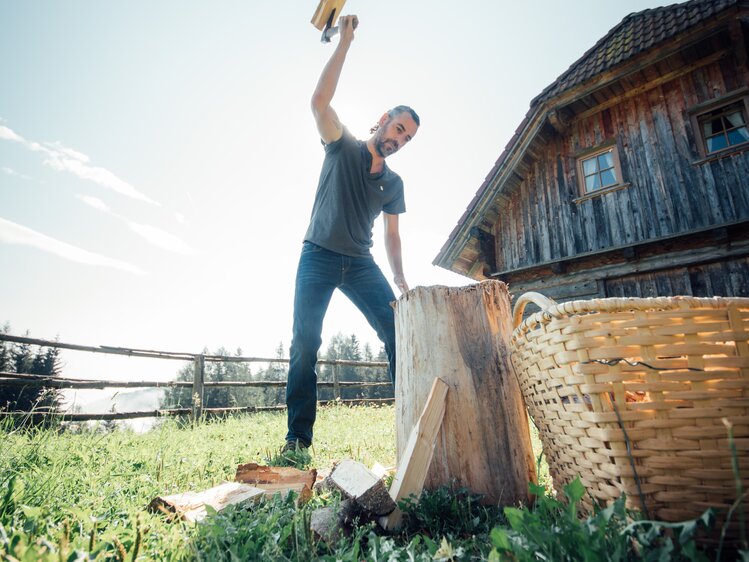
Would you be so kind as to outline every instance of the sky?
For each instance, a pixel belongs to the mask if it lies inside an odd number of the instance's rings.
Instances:
[[[251,356],[272,357],[280,343],[289,352],[295,267],[308,223],[323,153],[308,104],[318,77],[336,43],[324,44],[310,21],[318,1],[194,0],[0,1],[0,325],[8,323],[13,334],[72,343],[199,353],[221,347]],[[431,264],[522,119],[532,99],[629,13],[672,3],[655,0],[555,0],[521,1],[348,0],[343,13],[358,14],[360,22],[332,104],[344,124],[361,140],[385,110],[400,104],[410,104],[421,116],[421,128],[411,143],[387,162],[404,180],[407,212],[399,218],[405,271],[410,286],[465,286],[473,281]],[[178,365],[65,351],[64,376],[136,380],[172,378]],[[325,320],[323,347],[335,333],[354,334],[376,352],[380,346],[375,334],[347,299],[337,292]],[[382,241],[382,219],[375,223],[373,256],[391,280]]]

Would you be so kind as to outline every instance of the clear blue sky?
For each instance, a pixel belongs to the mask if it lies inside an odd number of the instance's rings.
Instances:
[[[333,46],[320,44],[318,31],[309,23],[318,0],[285,2],[229,1],[0,1],[0,323],[10,322],[13,333],[85,344],[199,352],[204,347],[241,348],[246,355],[267,356],[290,339],[294,273],[323,155],[309,108],[309,97]],[[410,285],[466,285],[469,281],[430,264],[525,114],[531,100],[628,13],[670,3],[653,0],[487,1],[437,2],[432,0],[348,0],[344,12],[359,14],[360,24],[333,104],[343,122],[360,138],[385,110],[402,102],[415,107],[423,125],[412,143],[388,162],[404,178],[408,211],[401,220],[405,272]],[[376,336],[344,297],[335,297],[325,324],[325,342],[336,332],[354,333],[377,349]],[[134,362],[95,361],[71,355],[65,357],[68,376],[130,376]],[[378,219],[373,253],[389,277]]]

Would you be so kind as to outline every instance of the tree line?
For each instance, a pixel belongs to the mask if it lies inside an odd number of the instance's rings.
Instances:
[[[0,372],[56,377],[62,374],[60,349],[5,341],[0,341]],[[265,407],[285,404],[285,387],[237,387],[205,388],[203,407],[210,408],[253,406]],[[0,411],[13,412],[49,411],[61,408],[62,393],[56,388],[34,385],[0,385]],[[288,363],[274,360],[265,366],[254,370],[252,364],[241,362],[205,362],[205,381],[225,382],[238,381],[272,381],[285,382],[288,375]],[[319,354],[319,359],[373,362],[386,362],[387,358],[383,347],[375,354],[367,342],[363,347],[355,334],[346,336],[339,332],[329,342],[325,352]],[[388,382],[389,378],[386,367],[368,367],[338,366],[340,382]],[[393,397],[393,386],[386,385],[375,387],[340,388],[341,399],[376,399]],[[160,408],[184,408],[192,405],[192,388],[168,388],[160,400]],[[334,379],[334,365],[318,365],[318,380],[331,383]],[[193,381],[194,367],[189,363],[177,372],[176,381]],[[242,357],[242,350],[238,348],[234,354],[222,347],[210,354],[206,348],[202,353],[226,357]],[[319,400],[333,400],[334,388],[321,388],[318,394]],[[284,359],[287,353],[281,342],[275,352],[276,359]],[[9,323],[0,327],[0,334],[11,334]]]
[[[59,349],[4,341],[0,341],[0,372],[22,374],[30,374],[48,377],[58,377],[62,371]],[[59,409],[61,397],[59,390],[50,387],[31,385],[0,385],[0,411],[15,412],[45,411]],[[10,326],[6,324],[0,328],[0,334],[10,334]]]
[[[214,408],[252,406],[266,407],[285,404],[285,387],[246,388],[238,387],[211,387],[204,390],[203,408]],[[204,382],[267,381],[286,381],[288,374],[288,363],[277,361],[253,372],[251,364],[235,362],[205,362]],[[354,334],[347,336],[339,333],[330,340],[325,353],[318,355],[321,360],[344,360],[374,362],[388,360],[382,347],[376,356],[368,343],[362,347],[359,340]],[[339,366],[339,381],[354,382],[384,382],[390,380],[385,367],[373,367]],[[342,399],[368,399],[393,397],[392,385],[368,388],[342,388],[340,394]],[[161,402],[161,408],[186,408],[192,404],[192,388],[167,388]],[[322,382],[333,382],[334,374],[332,365],[318,365],[318,380]],[[186,365],[178,371],[176,381],[192,381],[194,377],[194,365]],[[318,394],[320,400],[334,399],[333,388],[321,388]],[[231,353],[222,347],[210,353],[206,348],[203,354],[231,357]],[[275,359],[283,359],[286,355],[282,342],[276,349]],[[242,349],[237,349],[233,356],[242,357]]]

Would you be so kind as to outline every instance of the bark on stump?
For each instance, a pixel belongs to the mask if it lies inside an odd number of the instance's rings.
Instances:
[[[398,300],[395,306],[397,344],[396,411],[397,451],[400,464],[411,431],[423,408],[435,376],[440,378],[450,386],[444,418],[424,487],[430,491],[448,483],[483,495],[484,503],[506,505],[529,502],[528,483],[537,481],[527,415],[518,382],[509,359],[509,339],[512,332],[512,311],[507,285],[498,281],[487,281],[465,287],[417,287]]]

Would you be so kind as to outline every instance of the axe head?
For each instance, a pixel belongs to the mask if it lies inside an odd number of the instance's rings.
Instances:
[[[329,28],[333,27],[339,16],[346,0],[320,0],[319,4],[310,23],[319,30],[324,32]]]

